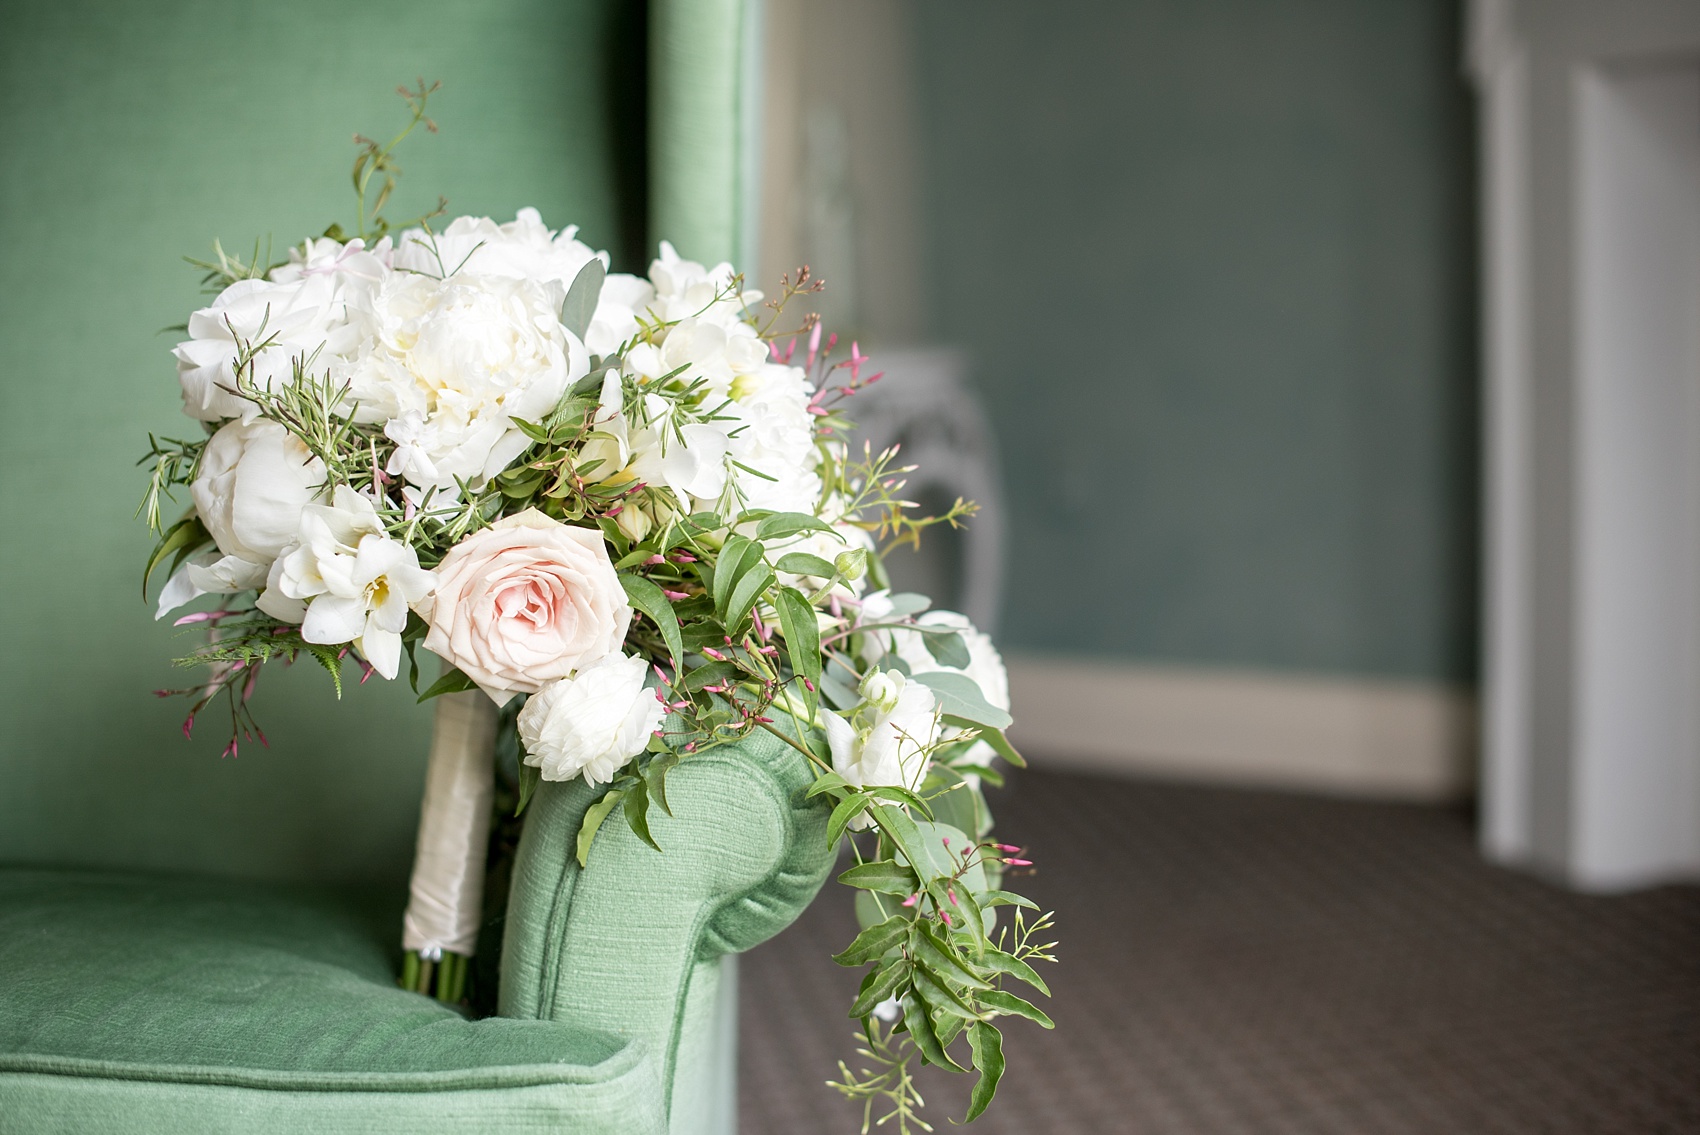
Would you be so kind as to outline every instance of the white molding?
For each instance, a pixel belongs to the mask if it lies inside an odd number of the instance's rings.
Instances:
[[[1080,769],[1394,799],[1437,800],[1466,796],[1473,781],[1474,701],[1462,690],[1421,682],[1116,663],[1081,657],[1024,655],[1007,658],[1016,723],[1011,737],[1035,766]]]

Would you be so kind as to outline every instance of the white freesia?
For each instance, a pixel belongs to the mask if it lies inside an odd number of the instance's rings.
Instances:
[[[544,780],[565,781],[581,774],[590,785],[611,781],[629,759],[643,750],[666,713],[658,691],[644,687],[649,665],[641,657],[615,653],[579,670],[574,676],[549,683],[530,697],[518,716],[518,730],[524,746],[524,763],[540,769]]]
[[[419,488],[433,487],[453,493],[458,478],[478,486],[510,464],[530,442],[511,419],[538,419],[552,409],[566,388],[589,370],[586,349],[560,324],[561,286],[511,277],[458,274],[444,280],[400,272],[384,278],[374,290],[365,317],[370,342],[348,374],[356,421],[385,424],[386,435],[398,444],[387,469]]]
[[[353,643],[383,678],[392,679],[397,675],[407,613],[434,592],[436,575],[420,566],[413,548],[388,536],[371,500],[346,485],[338,485],[331,505],[308,505],[302,512],[298,542],[276,560],[257,604],[261,610],[285,622],[300,622],[305,641],[329,645]]]
[[[865,677],[859,689],[864,699],[849,719],[827,709],[820,712],[832,756],[834,770],[856,787],[893,786],[916,789],[925,777],[930,752],[938,737],[939,719],[932,690],[896,671],[875,670]]]

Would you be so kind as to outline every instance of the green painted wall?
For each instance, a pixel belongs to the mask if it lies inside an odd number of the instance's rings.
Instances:
[[[967,347],[1000,435],[1012,508],[1004,645],[1162,661],[1456,680],[1474,675],[1474,399],[1470,110],[1460,69],[1456,3],[1446,0],[931,0],[915,7],[925,132],[934,337]]]
[[[223,0],[31,0],[0,3],[0,532],[0,645],[0,861],[114,864],[278,877],[402,878],[410,864],[430,715],[380,678],[336,704],[323,674],[305,668],[268,679],[256,702],[273,744],[221,762],[222,722],[209,712],[189,743],[177,732],[182,706],[150,697],[152,688],[185,683],[166,661],[194,644],[152,621],[137,588],[150,537],[131,515],[145,483],[135,465],[149,430],[170,434],[197,428],[179,414],[167,325],[180,323],[199,300],[197,276],[180,257],[205,252],[214,236],[237,248],[272,233],[282,246],[349,213],[350,133],[393,129],[402,106],[391,89],[422,74],[445,82],[434,111],[443,133],[402,151],[406,175],[393,217],[447,194],[452,211],[508,216],[533,203],[555,224],[577,219],[587,240],[632,266],[642,245],[642,210],[643,26],[620,0],[397,0],[254,2]],[[635,143],[616,150],[609,137],[616,122]]]

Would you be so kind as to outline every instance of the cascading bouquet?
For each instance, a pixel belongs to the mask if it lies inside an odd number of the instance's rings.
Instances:
[[[426,119],[427,86],[404,93],[413,118],[388,145],[358,138],[356,225],[301,242],[276,264],[263,255],[200,262],[213,302],[190,317],[175,354],[186,414],[205,426],[194,440],[151,440],[147,520],[160,535],[145,574],[166,568],[160,617],[207,593],[216,606],[176,620],[208,628],[208,643],[180,662],[205,668],[183,728],[219,697],[230,710],[229,754],[260,733],[248,705],[264,667],[310,656],[340,685],[345,661],[390,680],[406,666],[418,692],[420,647],[445,665],[419,699],[440,698],[404,943],[404,986],[458,1002],[477,933],[497,742],[518,743],[517,811],[542,779],[607,785],[580,832],[577,855],[586,864],[598,828],[614,810],[650,845],[649,810],[667,807],[667,772],[693,755],[764,729],[796,748],[817,772],[810,794],[830,804],[829,840],[848,840],[862,931],[836,961],[869,969],[849,1014],[861,1021],[866,1065],[833,1085],[864,1105],[864,1130],[883,1100],[904,1131],[919,1121],[911,1060],[966,1071],[951,1048],[963,1036],[979,1075],[967,1118],[985,1110],[1004,1067],[997,1017],[1019,1015],[1051,1027],[1043,1012],[1002,987],[1011,978],[1047,992],[1031,962],[1051,959],[1033,904],[1000,886],[1019,849],[993,842],[981,784],[998,781],[994,758],[1021,763],[1006,739],[1008,686],[997,651],[965,618],[888,588],[878,549],[973,512],[962,500],[941,517],[910,516],[896,452],[853,451],[843,402],[877,378],[854,343],[844,358],[814,318],[791,319],[787,307],[820,287],[802,268],[766,303],[726,263],[705,268],[663,245],[646,278],[606,272],[608,259],[527,209],[506,225],[472,217],[391,225],[380,214],[395,185],[394,147]],[[172,524],[161,520],[162,498],[187,487],[194,506]]]

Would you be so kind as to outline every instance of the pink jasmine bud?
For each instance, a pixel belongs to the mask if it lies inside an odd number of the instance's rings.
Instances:
[[[947,927],[953,926],[952,920],[948,912],[943,912],[941,911],[939,915],[940,918]]]
[[[1016,858],[1005,858],[1004,863],[1009,866],[1019,867],[1032,865],[1032,861]]]
[[[811,693],[815,692],[816,688],[814,684],[807,678],[803,678],[803,683],[806,689]]]
[[[814,367],[819,348],[822,334],[822,325],[817,321],[811,331],[809,342],[806,367]]]
[[[663,730],[659,729],[652,730],[652,736],[658,738],[663,738],[664,736]]]
[[[911,895],[900,904],[905,908],[912,908],[920,900],[920,894],[916,893]]]
[[[701,652],[706,656],[717,661],[724,661],[726,656],[714,648],[708,647],[704,647]]]
[[[1017,846],[999,843],[992,845],[998,850],[1007,853],[1018,853],[1021,849]]]
[[[942,837],[942,843],[945,848],[949,848],[951,842],[949,837]]]
[[[948,897],[953,906],[960,906],[953,888],[947,891]]]
[[[664,558],[659,554],[655,554],[643,562],[647,566],[659,565],[665,562]]]
[[[187,716],[182,725],[182,730],[186,739],[192,739],[192,730],[195,718],[193,714]],[[167,691],[161,691],[162,694]]]
[[[612,507],[603,514],[610,518],[616,517],[624,510],[624,504],[617,504]]]
[[[665,597],[671,600],[682,600],[690,598],[688,593],[664,589],[662,590]]]

